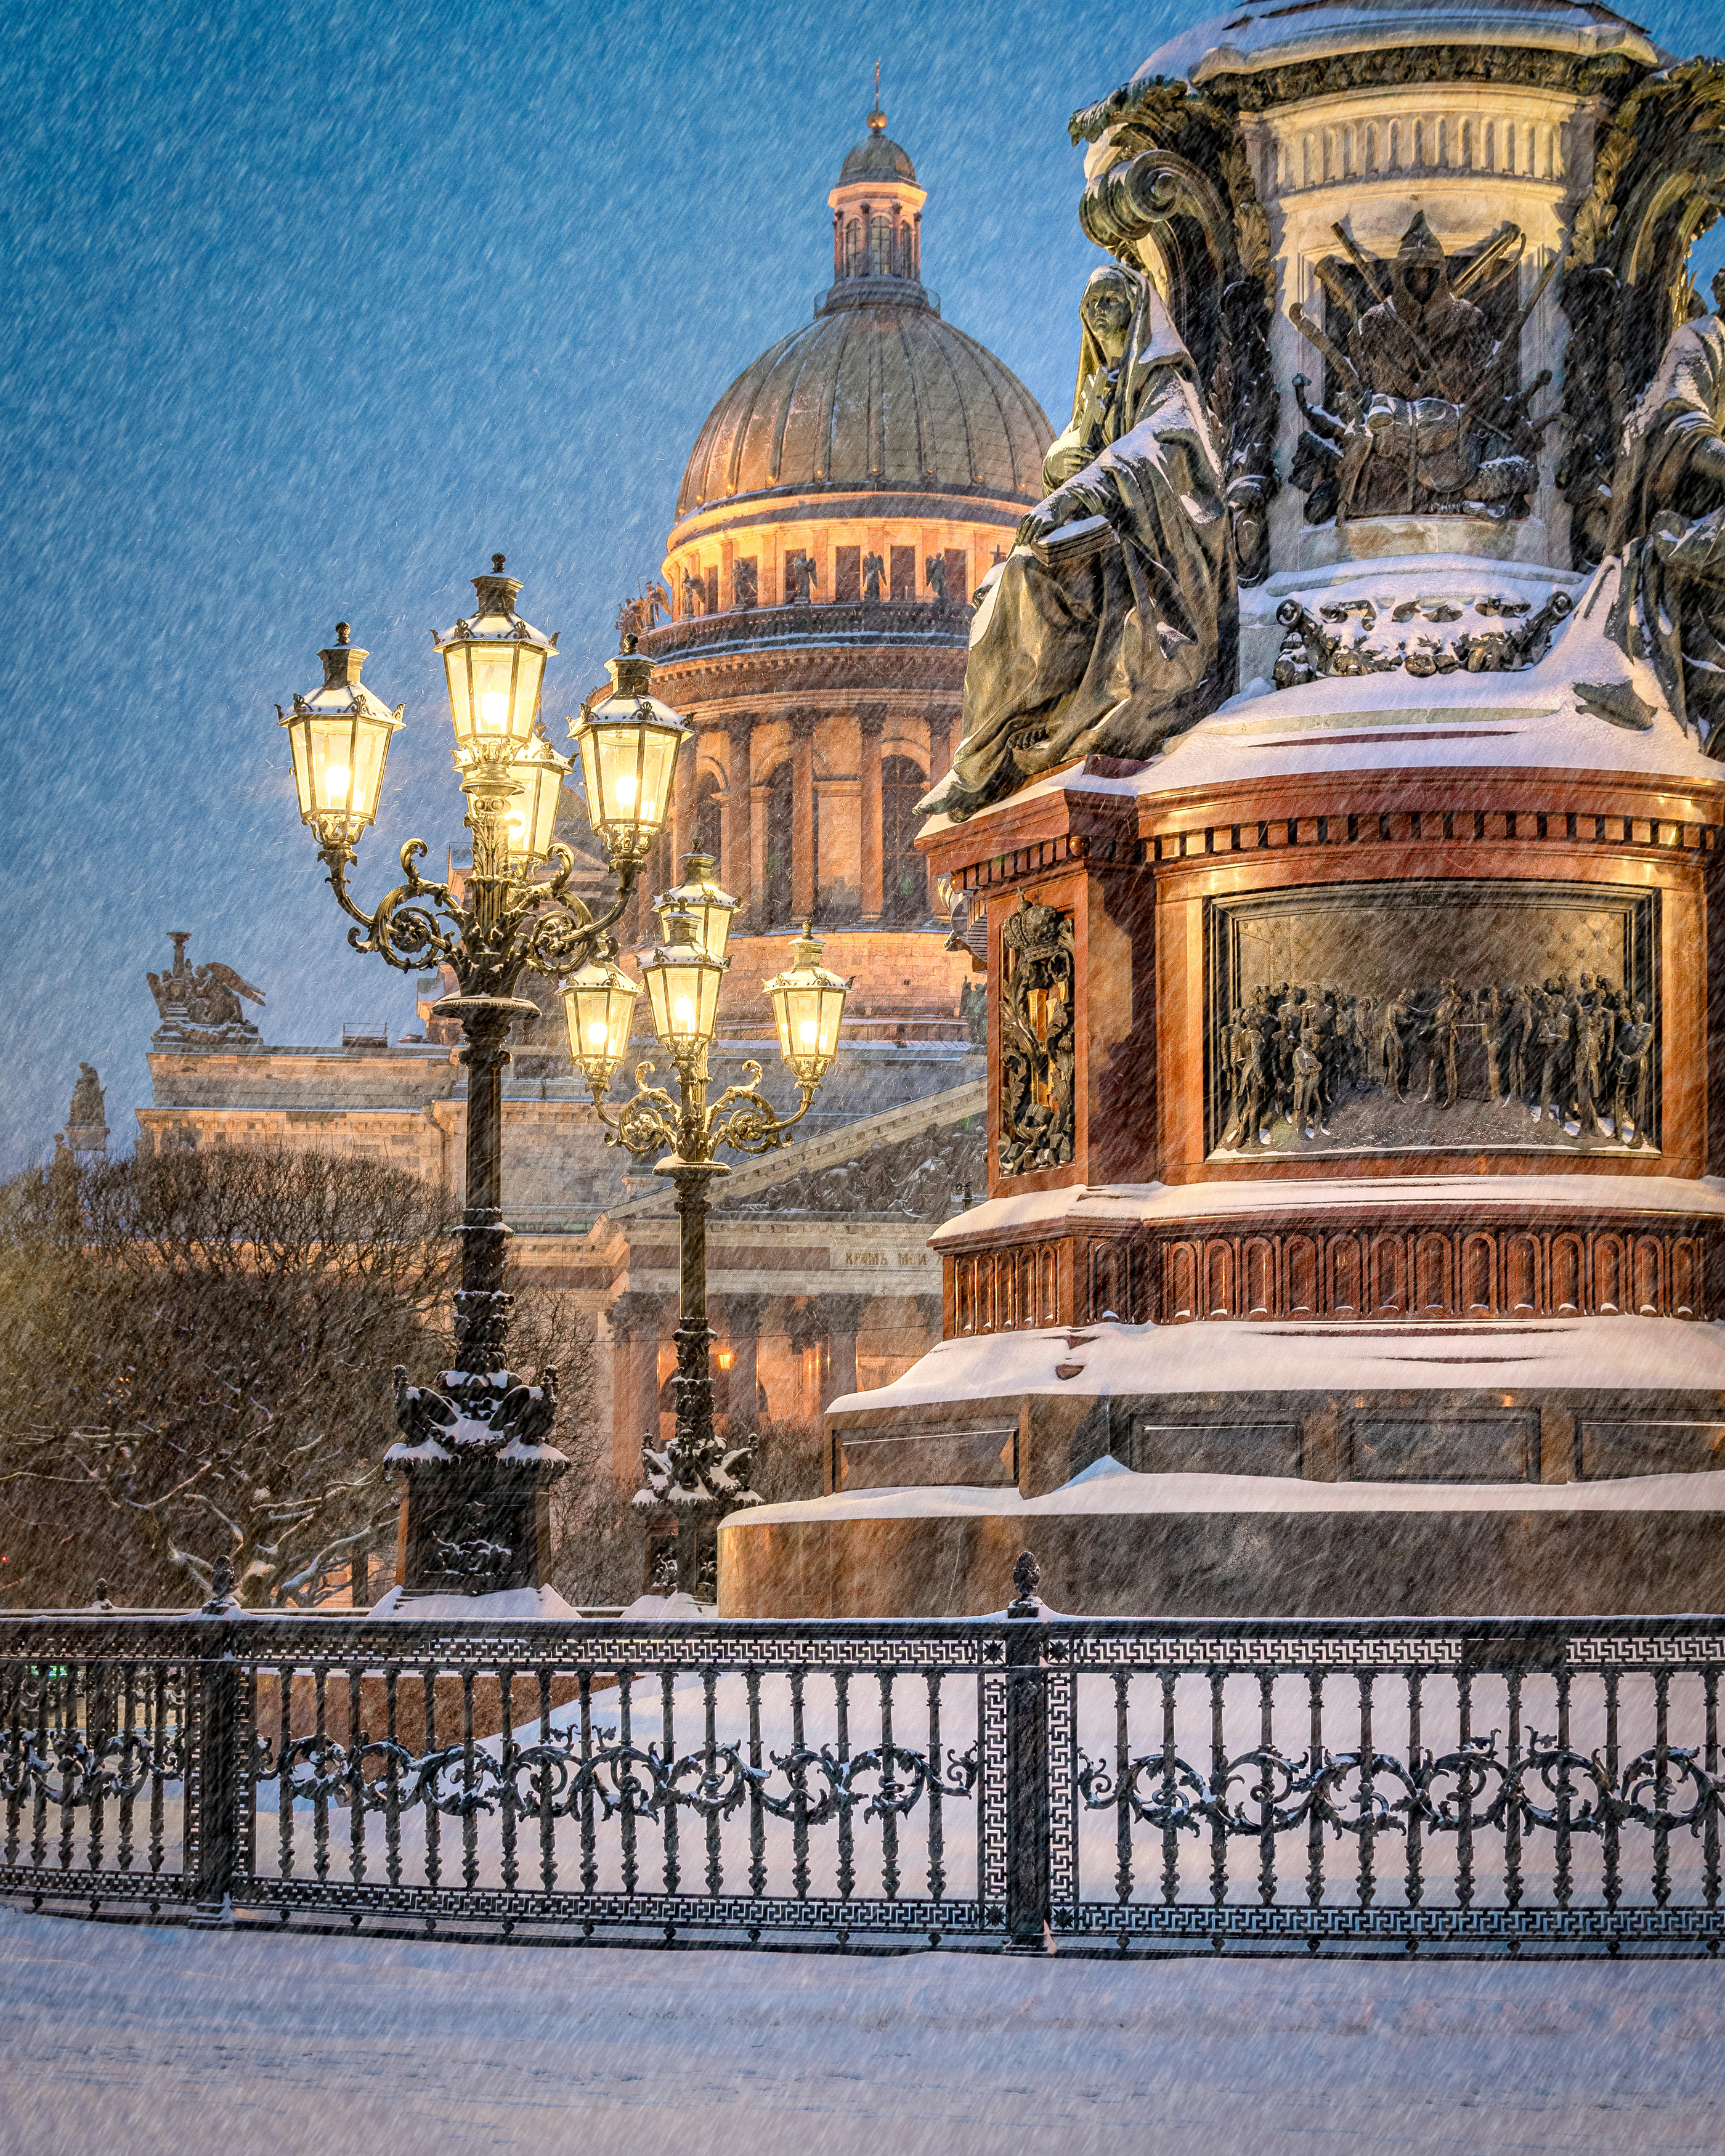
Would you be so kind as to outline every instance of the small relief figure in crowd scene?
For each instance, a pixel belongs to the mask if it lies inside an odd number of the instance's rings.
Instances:
[[[1558,411],[1533,418],[1530,404],[1552,377],[1543,372],[1524,390],[1515,382],[1521,331],[1558,265],[1554,255],[1526,301],[1496,335],[1486,312],[1464,295],[1514,270],[1526,244],[1519,228],[1507,223],[1451,260],[1421,211],[1407,228],[1392,262],[1367,254],[1340,224],[1332,227],[1343,252],[1315,264],[1333,328],[1319,326],[1295,303],[1289,316],[1328,364],[1326,403],[1311,404],[1303,377],[1295,385],[1303,425],[1290,477],[1306,495],[1307,522],[1409,513],[1463,513],[1496,519],[1524,516],[1538,482],[1539,442]]]
[[[1462,1020],[1462,1004],[1454,979],[1445,981],[1431,1015],[1432,1048],[1425,1099],[1434,1101],[1437,1097],[1436,1090],[1440,1070],[1446,1089],[1443,1105],[1453,1105],[1459,1096],[1457,1060],[1458,1036]]]
[[[1081,301],[1081,350],[1071,423],[1046,453],[1041,476],[1048,495],[1020,524],[1012,552],[978,587],[963,696],[963,737],[952,770],[928,803],[957,819],[1009,794],[1039,773],[1088,753],[1145,760],[1233,692],[1237,657],[1237,591],[1222,468],[1191,358],[1148,277],[1117,264],[1093,272]]]
[[[1217,1054],[1224,1091],[1222,1151],[1276,1143],[1279,1127],[1289,1125],[1300,1144],[1332,1136],[1333,1116],[1347,1095],[1383,1098],[1444,1116],[1463,1103],[1477,1102],[1560,1127],[1565,1137],[1589,1143],[1646,1144],[1645,1096],[1654,1031],[1645,1006],[1592,972],[1550,977],[1538,985],[1502,982],[1463,988],[1455,977],[1377,997],[1331,986],[1258,983],[1219,1031]],[[1515,1136],[1514,1123],[1496,1127],[1505,1140]]]
[[[1653,665],[1671,709],[1711,756],[1725,756],[1725,270],[1712,280],[1716,312],[1682,323],[1671,335],[1651,382],[1627,422],[1613,478],[1609,552],[1621,557],[1622,572],[1611,622],[1612,634],[1625,649]]]
[[[1613,1069],[1612,1116],[1615,1133],[1627,1142],[1630,1131],[1640,1132],[1644,1120],[1643,1098],[1653,1032],[1643,1004],[1638,1001],[1631,1005],[1630,1014],[1617,1028]]]
[[[1319,1127],[1321,1106],[1319,1094],[1322,1065],[1317,1051],[1317,1034],[1312,1025],[1304,1026],[1292,1058],[1295,1084],[1293,1121],[1302,1138],[1316,1137]]]
[[[643,585],[636,595],[624,601],[619,608],[615,624],[619,638],[630,634],[640,636],[650,632],[661,613],[669,617],[672,610],[670,595],[657,581]]]
[[[882,597],[882,587],[886,573],[886,563],[877,552],[870,552],[865,555],[861,565],[862,598],[865,603],[879,603]]]

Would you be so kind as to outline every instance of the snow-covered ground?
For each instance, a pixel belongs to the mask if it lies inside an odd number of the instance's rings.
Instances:
[[[382,2150],[697,2156],[983,2156],[1163,2150],[1219,2156],[1368,2151],[1684,2156],[1725,2146],[1725,1969],[1706,1963],[1564,1964],[1032,1960],[942,1953],[870,1958],[692,1951],[533,1949],[114,1927],[0,1912],[0,2156],[357,2156]]]

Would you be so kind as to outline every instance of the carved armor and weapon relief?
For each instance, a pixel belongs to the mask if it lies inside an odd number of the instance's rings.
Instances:
[[[999,1168],[1002,1177],[1070,1164],[1074,1152],[1076,1061],[1073,919],[1070,914],[1022,899],[1002,927]]]
[[[1515,304],[1524,235],[1507,222],[1476,245],[1447,254],[1421,212],[1408,225],[1394,257],[1388,261],[1363,250],[1340,223],[1333,228],[1341,250],[1314,265],[1325,298],[1321,326],[1295,304],[1289,316],[1327,363],[1322,403],[1311,403],[1304,375],[1294,381],[1303,424],[1291,476],[1312,524],[1376,516],[1449,513],[1502,520],[1526,515],[1538,481],[1538,444],[1558,408],[1535,416],[1531,407],[1552,377],[1545,370],[1523,390],[1517,382],[1520,333],[1557,265],[1549,264],[1525,304]]]
[[[1555,886],[1449,886],[1421,883],[1219,903],[1214,908],[1211,1026],[1211,1145],[1220,1152],[1656,1149],[1651,903]]]

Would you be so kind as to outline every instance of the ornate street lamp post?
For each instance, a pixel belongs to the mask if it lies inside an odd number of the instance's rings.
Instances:
[[[678,1585],[682,1593],[696,1594],[701,1537],[707,1523],[731,1508],[759,1501],[737,1475],[739,1452],[728,1451],[715,1433],[706,1307],[706,1219],[713,1178],[730,1172],[716,1157],[721,1147],[757,1155],[785,1143],[834,1060],[849,981],[819,965],[821,946],[806,922],[790,968],[762,985],[775,1011],[782,1055],[799,1086],[799,1106],[782,1119],[761,1092],[762,1065],[745,1061],[751,1081],[707,1100],[709,1050],[716,1029],[720,987],[730,963],[724,952],[737,901],[712,882],[710,856],[689,855],[683,885],[655,900],[665,940],[641,965],[655,1034],[672,1060],[676,1094],[650,1083],[652,1063],[637,1065],[635,1092],[614,1116],[605,1105],[611,1080],[624,1053],[638,986],[618,968],[611,951],[574,976],[563,991],[572,1053],[614,1139],[638,1156],[669,1147],[655,1168],[673,1183],[680,1226],[675,1438],[664,1451],[644,1448],[647,1486],[634,1501],[646,1511],[669,1512],[678,1520]]]
[[[280,717],[290,737],[302,823],[313,829],[336,901],[354,922],[349,942],[408,973],[448,963],[458,986],[434,1014],[460,1022],[468,1081],[465,1204],[455,1363],[437,1389],[414,1387],[397,1370],[397,1411],[403,1439],[387,1456],[403,1475],[406,1497],[400,1584],[405,1594],[538,1589],[547,1553],[548,1486],[569,1464],[545,1439],[555,1417],[556,1372],[530,1387],[505,1368],[511,1298],[501,1288],[507,1230],[501,1215],[502,1084],[511,1024],[537,1009],[515,993],[525,972],[559,982],[586,973],[622,913],[649,850],[665,825],[677,754],[688,731],[675,714],[647,694],[652,662],[634,654],[633,638],[608,665],[613,685],[571,731],[582,760],[590,817],[619,880],[614,902],[598,917],[568,886],[575,857],[552,836],[559,787],[571,766],[545,739],[538,716],[543,672],[557,644],[516,613],[520,586],[496,555],[490,574],[475,578],[475,611],[433,639],[444,665],[456,743],[454,757],[472,834],[472,869],[461,893],[418,874],[426,844],[413,839],[400,850],[404,880],[368,914],[350,897],[346,874],[377,811],[390,737],[402,721],[359,680],[365,652],[350,645],[345,623],[323,659],[325,683]]]

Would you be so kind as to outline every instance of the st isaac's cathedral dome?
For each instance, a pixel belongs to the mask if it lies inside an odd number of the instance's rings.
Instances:
[[[921,490],[1033,503],[1041,496],[1040,463],[1052,430],[1039,403],[1014,375],[981,344],[941,320],[939,300],[920,283],[921,191],[911,157],[888,137],[882,126],[846,156],[834,195],[834,284],[817,302],[814,321],[778,342],[746,368],[716,404],[698,436],[678,495],[678,520],[721,501],[818,488]]]
[[[916,843],[918,800],[949,768],[961,710],[972,594],[1043,494],[1041,460],[1055,431],[1034,397],[991,352],[942,319],[939,299],[922,281],[923,188],[877,108],[829,194],[833,277],[809,321],[747,367],[713,406],[688,457],[661,573],[673,619],[642,637],[657,666],[655,690],[692,721],[698,747],[679,770],[684,802],[665,861],[692,841],[719,858],[721,881],[740,898],[737,931],[771,939],[809,915],[835,937],[829,961],[859,979],[846,1024],[886,1040],[950,1038],[957,1028],[969,957],[945,949],[945,920]]]

